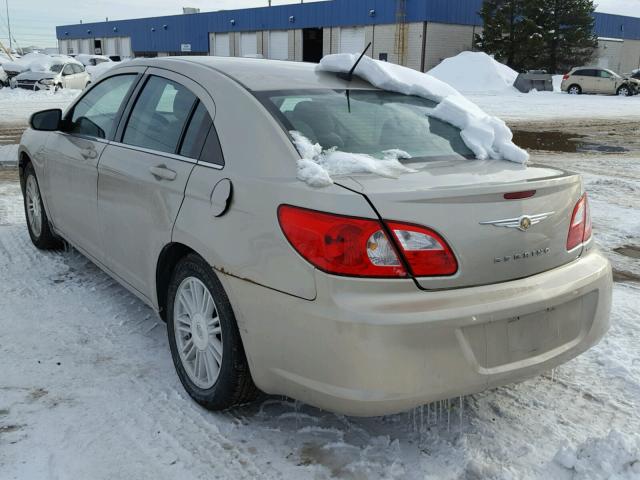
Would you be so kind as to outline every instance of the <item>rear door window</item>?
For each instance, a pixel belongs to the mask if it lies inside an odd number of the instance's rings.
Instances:
[[[74,71],[74,73],[83,73],[85,70],[83,66],[78,64],[72,64],[72,67]]]
[[[99,138],[110,138],[115,126],[115,121],[123,102],[136,79],[137,74],[124,74],[109,78],[99,83],[85,95],[75,106],[67,117],[69,123],[68,132],[73,134],[86,135]]]
[[[191,115],[197,99],[186,87],[167,79],[155,76],[151,76],[142,90],[131,112],[123,137],[122,142],[129,145],[141,147],[168,153],[176,153],[186,124]]]
[[[187,157],[197,159],[210,164],[224,166],[224,161],[223,156],[217,133],[212,120],[203,103],[199,103],[191,119],[180,148],[180,154]]]

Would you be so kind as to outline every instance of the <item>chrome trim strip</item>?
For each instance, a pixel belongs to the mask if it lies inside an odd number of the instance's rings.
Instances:
[[[205,167],[221,170],[225,167],[224,166],[208,162],[199,160],[196,164]]]
[[[114,141],[110,141],[108,145],[113,145],[119,147],[127,149],[141,152],[163,157],[177,160],[182,161],[193,164],[197,164],[198,160],[190,158],[175,154],[168,153],[131,145],[126,144]]]

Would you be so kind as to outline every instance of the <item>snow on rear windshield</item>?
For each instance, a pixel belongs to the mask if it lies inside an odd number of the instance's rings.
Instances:
[[[393,92],[372,90],[310,90],[312,91],[268,92],[262,96],[269,109],[277,115],[288,131],[298,131],[313,143],[317,143],[325,150],[333,149],[343,152],[368,155],[381,160],[387,159],[389,150],[399,150],[409,155],[398,159],[401,163],[446,159],[467,159],[475,156],[460,137],[460,130],[429,115],[437,103],[418,97],[405,95]]]

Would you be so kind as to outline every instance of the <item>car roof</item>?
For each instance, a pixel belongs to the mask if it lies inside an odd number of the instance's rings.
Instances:
[[[333,73],[318,71],[315,63],[296,62],[250,58],[203,56],[184,56],[182,57],[172,57],[137,59],[126,63],[127,66],[142,65],[153,67],[178,68],[186,62],[195,65],[216,70],[232,78],[248,89],[254,91],[263,91],[324,88],[333,89],[360,88],[371,89],[375,88],[369,83],[355,76],[350,83]]]

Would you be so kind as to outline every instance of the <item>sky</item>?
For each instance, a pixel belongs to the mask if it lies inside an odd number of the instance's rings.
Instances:
[[[94,0],[88,1],[50,0],[0,0],[0,41],[8,43],[6,6],[5,2],[8,2],[12,33],[21,46],[37,45],[44,48],[56,46],[55,26],[83,22],[87,23],[106,20],[107,16],[110,20],[180,14],[182,6],[197,7],[204,11],[264,6],[268,5],[268,0],[183,0],[179,3],[174,0]],[[624,15],[640,16],[640,0],[596,0],[599,11]],[[278,5],[297,2],[290,0],[273,0],[273,5]]]

